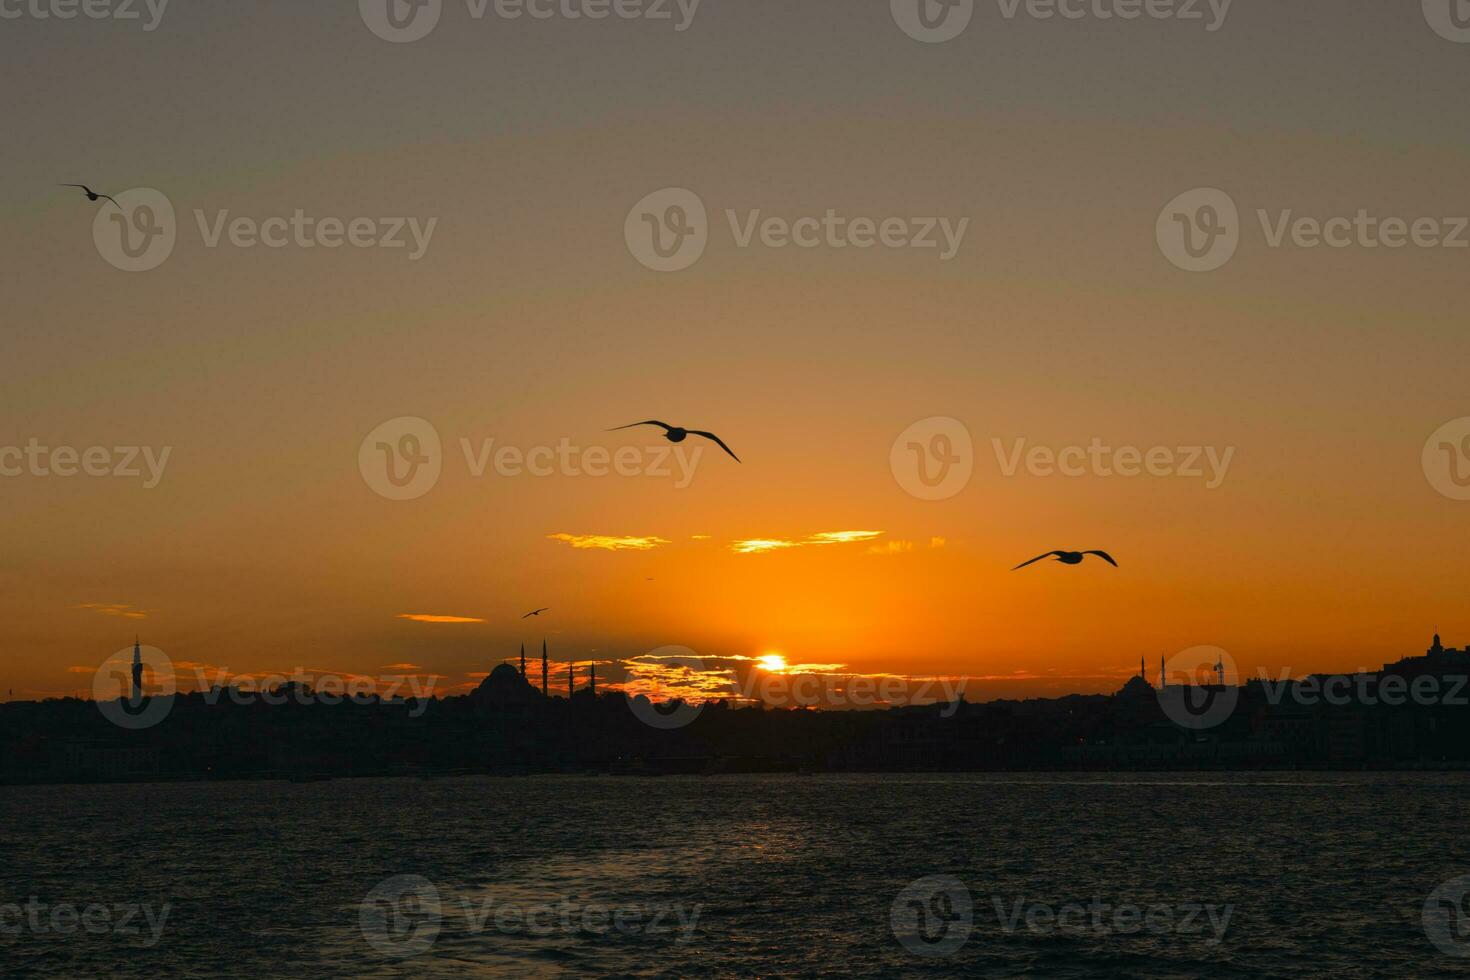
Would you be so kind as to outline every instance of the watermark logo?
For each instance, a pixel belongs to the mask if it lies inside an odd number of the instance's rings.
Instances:
[[[72,20],[80,16],[90,20],[143,21],[145,9],[148,17],[142,25],[143,32],[148,33],[155,31],[160,25],[170,0],[79,0],[0,0],[0,20],[16,20],[28,17],[37,20]]]
[[[366,436],[359,447],[358,460],[359,470],[367,486],[380,496],[393,501],[413,500],[423,496],[435,487],[442,473],[443,455],[439,434],[433,425],[423,418],[407,416],[391,419],[381,424]]]
[[[1208,936],[1203,941],[1206,946],[1217,946],[1223,941],[1235,909],[1233,904],[1219,905],[1198,902],[1138,904],[1130,902],[1114,903],[1095,895],[1089,903],[1071,902],[1059,905],[1027,900],[1024,896],[1016,897],[1008,910],[1003,896],[991,895],[991,903],[1002,931],[1011,935],[1023,929],[1030,934],[1041,936],[1055,935],[1086,936],[1133,935]]]
[[[994,0],[997,11],[1003,20],[1009,22],[1021,18],[1039,21],[1133,21],[1142,19],[1202,24],[1207,33],[1214,33],[1223,28],[1234,0]],[[976,8],[976,0],[889,0],[894,21],[910,37],[923,43],[941,43],[954,39],[968,28]]]
[[[895,23],[910,37],[923,43],[942,43],[955,39],[968,28],[975,10],[975,0],[890,0],[891,12]]]
[[[138,947],[151,949],[160,943],[172,905],[167,902],[157,908],[148,903],[119,903],[114,905],[41,902],[38,896],[31,895],[25,904],[14,903],[0,904],[0,936],[73,936],[79,933],[95,936],[108,935],[131,937],[143,936],[145,923],[148,935],[137,943]]]
[[[535,21],[601,21],[611,17],[625,21],[643,20],[652,23],[672,23],[675,33],[683,33],[692,26],[701,0],[465,0],[466,13],[472,21],[482,21],[489,17],[504,21],[530,20]],[[359,0],[360,13],[365,24],[378,38],[395,43],[406,43],[421,40],[435,29],[443,13],[443,0]]]
[[[147,729],[162,722],[171,712],[176,692],[176,682],[172,661],[158,647],[126,647],[106,659],[95,672],[92,687],[93,700],[104,717],[119,727],[130,730]]]
[[[121,270],[129,272],[147,272],[163,264],[171,256],[177,241],[177,222],[174,208],[169,198],[161,192],[151,188],[134,188],[115,195],[116,207],[109,203],[99,208],[94,218],[93,237],[98,252],[108,263]]]
[[[419,875],[404,874],[392,877],[380,883],[369,892],[359,905],[359,925],[364,938],[373,949],[385,956],[404,959],[420,955],[430,950],[436,942],[442,926],[443,914],[439,891],[432,881]]]
[[[71,478],[79,475],[98,478],[141,479],[143,488],[151,490],[160,484],[174,447],[130,446],[53,446],[42,444],[38,438],[32,436],[25,445],[0,446],[0,479],[27,476],[39,478]]]
[[[937,875],[918,879],[904,888],[895,899],[890,910],[890,925],[895,938],[909,952],[922,957],[940,957],[954,954],[968,941],[973,929],[973,900],[970,892],[963,882],[953,876]]]
[[[704,708],[704,701],[692,702],[679,698],[671,698],[660,701],[653,700],[667,691],[655,676],[651,679],[642,679],[632,687],[633,694],[627,699],[631,712],[644,724],[659,730],[671,730],[686,727],[699,717]],[[674,645],[654,649],[639,659],[657,664],[659,674],[700,677],[707,671],[705,661],[691,648]]]
[[[1233,713],[1239,697],[1239,687],[1225,683],[1225,677],[1237,677],[1234,659],[1223,649],[1212,646],[1196,646],[1175,654],[1165,663],[1163,684],[1155,691],[1166,718],[1183,728],[1199,731],[1215,727],[1227,720]]]
[[[463,933],[476,936],[495,931],[503,935],[620,937],[643,936],[673,937],[675,943],[693,942],[703,907],[700,903],[640,904],[613,906],[569,900],[529,904],[497,903],[492,894],[475,900],[458,894],[445,901],[435,884],[419,875],[397,875],[375,886],[359,905],[359,923],[362,934],[372,948],[386,957],[405,959],[426,953],[435,945],[447,916],[457,914]]]
[[[417,262],[426,255],[439,221],[436,216],[422,220],[416,217],[316,217],[297,207],[290,216],[280,215],[258,218],[243,215],[232,217],[230,210],[217,210],[212,217],[197,208],[192,212],[205,248],[215,249],[225,244],[238,249],[268,248],[275,251],[292,247],[304,250],[321,249],[356,248],[406,249],[408,262]]]
[[[443,0],[359,0],[359,11],[365,25],[378,37],[391,43],[409,43],[423,39],[435,29],[442,15]]]
[[[724,209],[723,213],[734,248],[861,250],[934,250],[942,263],[953,260],[961,250],[971,221],[968,217],[847,215],[829,207],[820,214],[811,213],[791,218],[767,214],[761,209]],[[641,264],[660,272],[684,271],[702,257],[712,232],[705,205],[697,195],[683,188],[668,188],[646,196],[625,218],[624,233],[628,249]]]
[[[1312,675],[1292,681],[1289,668],[1283,668],[1274,679],[1263,669],[1258,669],[1258,681],[1267,703],[1275,707],[1287,700],[1302,706],[1326,705],[1335,707],[1383,705],[1393,707],[1405,705],[1465,707],[1470,704],[1465,692],[1470,675],[1421,674],[1411,678],[1401,674],[1372,674],[1368,673]]]
[[[1176,267],[1191,272],[1209,272],[1219,269],[1232,259],[1240,243],[1241,228],[1238,208],[1232,198],[1222,190],[1211,188],[1198,188],[1179,195],[1168,203],[1159,214],[1156,223],[1156,239],[1162,254]]]
[[[1424,473],[1431,486],[1444,497],[1460,501],[1470,500],[1470,417],[1463,417],[1447,422],[1433,433],[1425,443],[1421,460]]]
[[[960,493],[968,484],[973,474],[975,453],[971,434],[962,422],[950,417],[930,417],[914,423],[904,430],[893,443],[890,452],[890,467],[895,480],[909,494],[922,500],[935,501],[951,498]]]
[[[701,258],[708,244],[709,226],[705,205],[697,194],[685,188],[666,188],[647,195],[634,206],[627,216],[624,228],[625,241],[630,252],[639,263],[652,270],[660,272],[676,272],[689,268]]]
[[[1115,447],[1105,443],[1100,437],[1093,437],[1087,445],[1074,445],[1057,448],[1041,445],[1029,445],[1025,438],[1016,439],[1008,448],[1000,438],[992,438],[992,448],[1001,474],[1009,479],[1022,470],[1031,476],[1044,477],[1059,475],[1064,477],[1133,478],[1145,475],[1161,478],[1201,479],[1206,489],[1215,490],[1223,484],[1236,451],[1235,447],[1222,448],[1201,445],[1144,447],[1129,445]]]
[[[1465,0],[1422,0],[1424,16],[1432,29],[1443,38],[1458,43],[1470,43],[1470,3]]]
[[[1439,951],[1449,956],[1460,958],[1470,957],[1470,875],[1462,875],[1442,883],[1429,894],[1423,907],[1421,921],[1426,936]]]
[[[1299,214],[1293,209],[1267,210],[1259,207],[1254,212],[1264,246],[1271,249],[1396,251],[1405,248],[1451,250],[1470,249],[1470,217],[1450,215],[1407,217],[1377,215],[1362,207],[1354,213],[1321,217]],[[1155,225],[1159,249],[1176,266],[1191,272],[1211,272],[1231,261],[1246,232],[1233,198],[1218,189],[1200,188],[1178,196],[1161,211]]]

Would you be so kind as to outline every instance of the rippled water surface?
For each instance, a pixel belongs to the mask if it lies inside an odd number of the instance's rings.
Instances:
[[[1250,775],[545,777],[11,788],[0,790],[0,976],[488,976],[617,974],[682,976],[780,974],[1181,977],[1468,975],[1470,964],[1432,946],[1421,923],[1426,897],[1445,881],[1470,872],[1470,779],[1460,775]],[[965,919],[952,903],[926,906],[959,947],[947,955],[918,955],[894,938],[893,906],[907,885],[932,875],[962,887],[973,908]],[[1200,913],[1200,929],[1098,930],[1089,922],[1005,922],[1019,908],[1104,905],[1168,908],[1176,926],[1192,905],[1230,913],[1219,939]],[[137,935],[32,929],[2,906],[46,905],[168,908],[156,945],[140,912]],[[364,914],[364,898],[385,883],[387,888],[430,885],[437,905],[394,903],[383,915]],[[628,929],[606,925],[619,910]]]

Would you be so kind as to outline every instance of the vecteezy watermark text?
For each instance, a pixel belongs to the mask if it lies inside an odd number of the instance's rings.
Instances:
[[[171,0],[0,0],[0,19],[7,20],[29,19],[40,20],[73,20],[79,16],[91,20],[142,21],[146,10],[148,20],[141,25],[144,32],[153,32],[160,24]]]
[[[1132,478],[1142,476],[1204,479],[1206,489],[1216,489],[1223,483],[1235,453],[1235,447],[1191,446],[1113,447],[1094,436],[1086,446],[1076,445],[1059,448],[1038,445],[1029,447],[1025,438],[1013,440],[1009,447],[999,438],[992,438],[992,446],[1001,474],[1007,477],[1013,477],[1023,468],[1029,475],[1043,477],[1058,475],[1069,477]]]
[[[14,478],[22,476],[68,478],[79,476],[133,479],[142,478],[144,489],[152,489],[159,485],[174,447],[128,446],[93,446],[84,448],[43,445],[37,437],[31,437],[25,446],[0,446],[0,478]]]
[[[199,209],[193,212],[205,247],[216,248],[224,241],[236,248],[247,249],[263,246],[270,249],[281,249],[291,246],[302,249],[351,247],[396,249],[410,247],[405,228],[412,238],[413,250],[407,255],[408,261],[417,261],[425,255],[438,224],[438,218],[430,218],[421,223],[417,217],[358,217],[346,220],[334,217],[314,218],[297,208],[290,217],[276,216],[260,219],[242,216],[231,219],[229,210],[216,211],[212,219]]]
[[[415,262],[425,257],[439,223],[438,217],[358,217],[315,216],[298,207],[291,214],[260,217],[234,215],[226,208],[209,213],[199,208],[192,212],[201,242],[206,248],[328,250],[343,248],[405,250],[409,261]],[[161,266],[173,253],[179,236],[179,221],[171,198],[153,188],[135,188],[115,194],[116,202],[103,202],[93,220],[93,240],[100,255],[113,266],[127,272],[146,272]]]
[[[1005,21],[1013,21],[1022,16],[1036,21],[1131,21],[1143,19],[1202,23],[1206,32],[1213,33],[1223,27],[1234,0],[994,0],[999,13]],[[891,13],[896,24],[911,37],[924,43],[942,43],[956,38],[969,27],[977,6],[977,0],[890,0]]]
[[[1268,703],[1275,706],[1287,700],[1302,706],[1324,705],[1338,707],[1353,705],[1394,707],[1403,705],[1464,707],[1470,704],[1470,675],[1420,675],[1412,677],[1396,674],[1379,675],[1372,673],[1312,675],[1299,679],[1290,679],[1288,670],[1283,670],[1273,679],[1263,669],[1259,669],[1258,678]]]
[[[462,436],[458,442],[469,476],[482,479],[488,471],[505,478],[533,477],[603,478],[610,476],[673,479],[676,490],[689,487],[704,454],[704,446],[665,445],[608,447],[595,445],[580,447],[564,436],[554,445],[523,447],[498,443],[492,436],[475,440]],[[436,486],[444,467],[444,451],[438,431],[427,419],[406,416],[385,421],[367,435],[358,448],[359,471],[365,483],[377,494],[391,500],[413,500],[426,494]]]
[[[758,703],[767,708],[818,708],[838,710],[925,705],[938,705],[938,717],[949,720],[959,711],[966,680],[962,677],[902,677],[894,675],[863,675],[811,669],[771,670],[746,662],[743,673],[732,668],[711,669],[706,660],[685,646],[664,646],[624,662],[630,679],[622,686],[632,713],[650,727],[665,730],[681,728],[693,723],[703,712],[708,700],[687,700],[680,692],[695,683],[709,699]]]
[[[742,250],[758,246],[773,249],[842,249],[935,250],[940,261],[949,261],[959,253],[970,223],[970,218],[845,215],[832,208],[821,213],[791,217],[768,215],[762,209],[724,210],[733,245]],[[655,271],[670,272],[685,270],[699,260],[707,247],[711,231],[704,202],[696,193],[683,188],[666,188],[647,195],[632,208],[625,218],[624,233],[628,250],[640,264]]]
[[[490,895],[476,902],[462,896],[454,898],[464,933],[478,935],[494,931],[506,935],[553,936],[673,936],[673,942],[687,943],[693,940],[703,908],[701,903],[633,903],[615,905],[564,899],[542,903],[498,902]],[[436,942],[451,904],[442,898],[438,887],[429,879],[416,875],[396,875],[376,885],[359,905],[359,923],[363,936],[376,951],[387,957],[406,958],[426,953]]]
[[[1457,250],[1470,248],[1470,216],[1420,216],[1411,218],[1377,215],[1362,207],[1351,215],[1307,216],[1288,208],[1275,211],[1257,208],[1255,215],[1266,247],[1275,250],[1291,247],[1307,250],[1326,249],[1396,250],[1405,248]],[[1173,265],[1190,272],[1210,272],[1225,266],[1234,256],[1244,237],[1244,227],[1236,201],[1218,188],[1198,188],[1179,195],[1164,207],[1156,221],[1156,238],[1161,252]]]
[[[657,24],[672,24],[676,33],[687,31],[693,22],[702,0],[464,0],[470,20],[481,21],[492,15],[500,21],[601,21],[609,18],[626,21],[642,20]],[[442,18],[445,0],[358,0],[363,23],[379,38],[394,43],[408,43],[420,40],[432,33]]]
[[[1074,934],[1113,935],[1145,934],[1190,936],[1208,934],[1204,941],[1206,945],[1218,945],[1223,939],[1234,911],[1233,904],[1218,905],[1198,902],[1141,904],[1126,902],[1113,903],[1096,896],[1086,904],[1074,902],[1057,905],[1014,897],[1007,909],[1004,896],[991,895],[991,904],[1003,931],[1014,934],[1022,929],[1034,935]]]
[[[43,935],[71,936],[80,933],[95,935],[139,936],[144,934],[143,925],[147,925],[147,937],[138,945],[150,949],[160,942],[172,905],[166,901],[159,909],[148,903],[85,904],[41,902],[38,896],[33,895],[24,903],[0,903],[0,936]]]
[[[310,673],[299,667],[288,673],[232,674],[228,668],[193,665],[193,692],[212,708],[223,698],[240,707],[261,702],[275,707],[288,703],[336,705],[346,701],[372,701],[408,707],[409,717],[418,718],[426,711],[437,680],[435,675],[391,674],[377,676]],[[92,697],[100,712],[111,722],[128,730],[142,730],[161,723],[171,712],[181,689],[179,673],[171,659],[156,647],[138,645],[117,651],[100,664],[93,675]]]
[[[989,902],[1001,931],[1012,934],[1024,931],[1034,935],[1106,936],[1147,934],[1181,936],[1205,936],[1204,945],[1219,945],[1228,929],[1235,906],[1192,901],[1150,903],[1108,900],[1096,895],[1088,902],[1049,903],[1020,896],[990,895]],[[890,908],[890,926],[897,941],[907,950],[924,958],[953,955],[967,943],[974,929],[976,904],[969,888],[959,879],[948,875],[934,875],[913,881],[899,892]]]
[[[1086,443],[1058,447],[1031,444],[1027,438],[990,439],[999,474],[1009,479],[1022,472],[1034,477],[1173,478],[1201,480],[1207,490],[1215,490],[1223,484],[1235,455],[1236,448],[1199,445],[1112,445],[1095,435]],[[937,415],[911,424],[897,437],[890,449],[890,468],[898,484],[911,495],[923,500],[944,500],[959,494],[968,484],[974,472],[976,452],[970,431],[960,420]]]

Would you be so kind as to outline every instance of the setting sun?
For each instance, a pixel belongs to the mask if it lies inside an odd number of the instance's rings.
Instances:
[[[768,653],[757,658],[758,664],[764,669],[771,672],[782,672],[786,670],[788,665],[785,657],[778,653]]]

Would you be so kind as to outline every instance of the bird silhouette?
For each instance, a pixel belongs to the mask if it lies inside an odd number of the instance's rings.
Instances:
[[[718,444],[723,450],[738,462],[742,462],[738,456],[716,435],[708,431],[692,430],[674,426],[655,420],[647,420],[613,428],[606,431],[617,431],[642,425],[653,425],[661,427],[665,430],[664,438],[673,443],[681,443],[690,435],[697,435],[711,440]]]
[[[528,618],[534,616],[538,616],[543,612],[549,610],[549,607],[541,607],[541,608],[534,610],[523,615],[522,619]]]
[[[111,202],[121,210],[123,209],[114,198],[106,194],[95,192],[86,185],[80,184],[63,183],[57,185],[59,186],[79,188],[83,190],[89,201],[95,202],[101,199],[105,199]]]
[[[1043,554],[1016,566],[1011,570],[1017,570],[1049,557],[1054,557],[1061,563],[1071,565],[1082,564],[1085,555],[1096,555],[1115,567],[1118,567],[1117,563],[1107,552],[1099,550],[1077,551],[1067,551],[1057,550]]]

